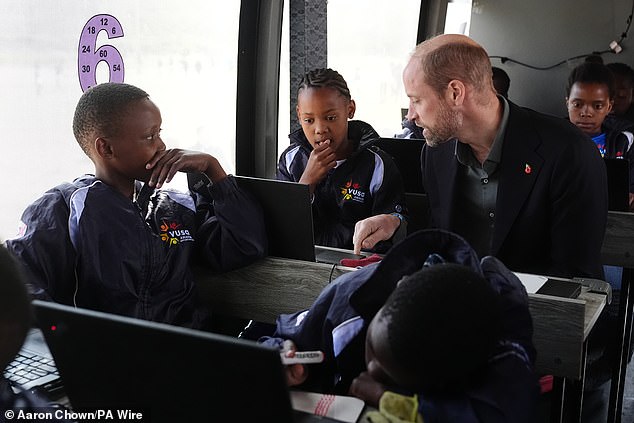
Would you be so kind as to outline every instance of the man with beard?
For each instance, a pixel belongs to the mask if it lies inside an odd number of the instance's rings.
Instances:
[[[463,236],[474,248],[480,257],[495,255],[513,271],[568,277],[581,276],[602,278],[600,254],[607,217],[607,184],[604,164],[593,142],[568,121],[519,107],[497,94],[492,83],[492,71],[487,52],[473,40],[463,35],[445,34],[430,39],[417,46],[403,73],[403,83],[410,101],[408,118],[424,129],[426,144],[421,155],[423,184],[429,200],[432,226],[453,231]],[[376,216],[356,224],[354,239],[355,250],[368,249],[380,240],[391,237],[393,228],[385,216]]]

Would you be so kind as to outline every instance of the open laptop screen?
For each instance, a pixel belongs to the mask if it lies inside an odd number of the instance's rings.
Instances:
[[[312,217],[312,210],[308,185],[291,182],[252,177],[236,176],[236,180],[239,187],[251,193],[262,206],[269,244],[269,254],[273,256],[308,261],[315,261],[314,239]]]
[[[74,410],[89,410],[101,409],[138,411],[151,417],[142,421],[161,422],[194,421],[237,421],[292,422],[291,404],[278,351],[252,342],[199,331],[40,301],[33,301],[37,322],[43,332],[64,383],[66,393]]]

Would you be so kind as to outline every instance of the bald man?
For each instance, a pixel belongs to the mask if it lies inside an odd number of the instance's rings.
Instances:
[[[423,183],[430,204],[432,226],[453,231],[463,236],[481,256],[494,255],[515,271],[566,277],[582,276],[603,278],[600,253],[607,217],[607,185],[605,167],[598,151],[590,139],[568,121],[519,107],[497,94],[492,83],[492,70],[488,54],[478,43],[466,36],[446,34],[430,39],[417,46],[403,73],[404,89],[410,100],[408,118],[424,129],[426,143],[421,155]],[[398,226],[390,216],[379,215],[357,223],[354,237],[355,250],[371,248],[378,240],[389,238]]]

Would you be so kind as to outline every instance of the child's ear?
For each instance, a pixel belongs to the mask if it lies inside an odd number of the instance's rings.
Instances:
[[[98,155],[103,158],[106,159],[111,157],[113,153],[112,151],[112,147],[110,143],[107,139],[102,137],[98,137],[94,143],[95,150]]]
[[[348,107],[348,118],[351,119],[353,118],[356,110],[356,105],[355,101],[351,99],[349,102]]]
[[[608,106],[608,112],[606,113],[610,113],[611,112],[613,108],[614,100],[610,100]]]

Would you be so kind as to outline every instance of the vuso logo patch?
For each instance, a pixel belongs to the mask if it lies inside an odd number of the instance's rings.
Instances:
[[[161,240],[171,246],[182,242],[193,241],[193,238],[190,233],[188,229],[179,229],[180,225],[179,223],[173,222],[169,223],[163,222],[160,227],[160,234]]]
[[[344,201],[353,201],[363,203],[365,198],[365,192],[361,189],[359,183],[353,183],[351,179],[350,181],[346,182],[345,186],[341,188],[341,192]]]

